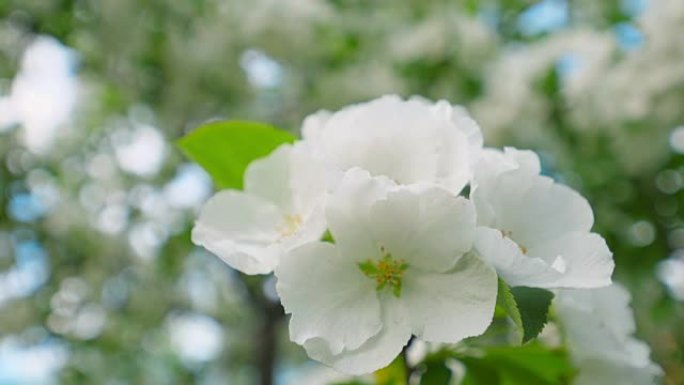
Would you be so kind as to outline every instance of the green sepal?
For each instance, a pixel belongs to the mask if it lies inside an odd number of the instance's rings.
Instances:
[[[360,262],[359,261],[358,266],[363,273],[367,276],[371,278],[375,277],[379,272],[379,271],[376,265],[370,259],[364,262]]]

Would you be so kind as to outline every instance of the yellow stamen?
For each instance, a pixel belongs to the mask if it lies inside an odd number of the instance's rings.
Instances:
[[[361,271],[368,277],[376,281],[376,290],[380,291],[386,287],[391,288],[394,295],[397,297],[401,296],[402,277],[408,266],[403,260],[394,260],[390,254],[384,252],[384,248],[380,248],[384,255],[382,259],[375,261],[370,259],[358,265]]]
[[[284,224],[281,228],[279,232],[281,237],[286,237],[292,235],[299,230],[303,221],[300,215],[293,214],[291,215],[286,215],[284,218]]]

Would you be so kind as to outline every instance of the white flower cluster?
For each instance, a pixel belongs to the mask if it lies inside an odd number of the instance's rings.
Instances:
[[[684,22],[684,3],[680,0],[655,0],[634,21],[644,40],[627,52],[621,48],[614,32],[602,28],[598,30],[584,24],[559,31],[524,45],[515,45],[499,51],[499,57],[486,67],[484,95],[473,103],[471,110],[481,124],[487,128],[489,137],[494,142],[515,138],[525,143],[540,144],[548,149],[558,140],[549,129],[548,117],[552,108],[549,97],[539,86],[539,81],[550,71],[555,70],[560,77],[559,92],[565,103],[569,128],[586,137],[596,134],[609,135],[608,145],[618,164],[631,174],[650,174],[666,160],[669,154],[668,137],[672,129],[681,123],[681,90],[684,84],[684,43],[680,31]],[[642,146],[647,141],[650,146]]]
[[[292,145],[283,145],[266,158],[253,162],[246,171],[244,191],[221,191],[204,206],[191,235],[194,242],[215,253],[233,267],[247,274],[276,274],[278,294],[287,313],[291,314],[290,338],[304,347],[311,358],[350,374],[368,373],[390,364],[413,335],[427,342],[452,343],[483,333],[492,321],[497,294],[497,275],[511,285],[548,288],[595,288],[609,285],[614,264],[608,247],[600,236],[590,232],[594,218],[589,204],[578,193],[540,174],[540,160],[532,151],[484,149],[480,128],[463,109],[443,101],[435,103],[416,98],[404,100],[396,96],[387,96],[365,103],[351,106],[334,113],[320,112],[305,119],[302,140]]]

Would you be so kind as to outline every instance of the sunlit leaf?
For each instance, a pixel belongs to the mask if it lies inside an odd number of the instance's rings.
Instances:
[[[244,171],[252,160],[264,157],[281,144],[291,143],[296,139],[292,134],[263,123],[238,121],[221,121],[208,123],[199,127],[178,141],[178,145],[188,157],[204,168],[212,177],[218,188],[242,188]]]
[[[391,364],[384,368],[379,370],[374,373],[375,381],[376,385],[407,385],[407,376],[406,367],[403,355],[399,355]]]

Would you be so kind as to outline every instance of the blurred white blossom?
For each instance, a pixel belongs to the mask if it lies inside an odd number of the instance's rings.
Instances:
[[[32,41],[23,53],[20,70],[13,81],[10,94],[0,98],[0,131],[17,124],[21,126],[21,140],[27,148],[36,153],[44,153],[48,151],[59,134],[70,120],[78,98],[79,82],[75,73],[76,58],[74,52],[52,37],[40,36]]]
[[[555,301],[556,308],[566,335],[572,358],[579,369],[579,373],[573,384],[580,385],[609,384],[640,385],[654,385],[662,370],[649,359],[650,347],[633,337],[636,327],[630,304],[630,296],[627,290],[618,283],[605,288],[584,290],[560,290]]]

